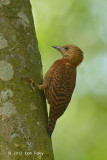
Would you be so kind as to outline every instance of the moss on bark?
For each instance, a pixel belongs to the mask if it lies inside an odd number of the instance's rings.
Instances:
[[[47,160],[54,160],[51,141],[47,134],[47,129],[46,131],[47,123],[47,114],[46,103],[45,98],[42,92],[37,89],[35,92],[31,90],[30,84],[26,81],[23,80],[23,76],[26,75],[30,77],[40,84],[41,84],[43,79],[42,74],[42,66],[40,54],[38,49],[38,45],[35,33],[34,25],[32,16],[31,7],[29,0],[16,0],[12,1],[8,0],[2,0],[0,3],[0,112],[1,110],[0,117],[0,160],[10,160],[14,159],[17,160],[21,159],[25,160],[30,159],[34,160],[38,159]]]

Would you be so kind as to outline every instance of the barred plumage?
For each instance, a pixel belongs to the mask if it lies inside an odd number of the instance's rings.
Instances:
[[[49,69],[46,74],[42,85],[40,85],[35,82],[31,79],[29,78],[25,78],[28,80],[32,83],[36,85],[38,88],[43,90],[46,97],[50,106],[49,118],[48,123],[48,132],[49,136],[51,136],[55,126],[57,119],[63,114],[67,107],[70,101],[75,87],[76,79],[76,69],[78,65],[82,62],[83,58],[83,53],[79,47],[72,45],[66,45],[61,47],[56,46],[52,46],[56,49],[62,53],[63,57],[55,62]]]
[[[53,70],[50,75],[50,77],[48,85],[48,96],[46,95],[47,98],[50,105],[49,121],[48,126],[48,133],[51,135],[55,125],[56,121],[64,112],[70,101],[75,85],[76,75],[76,71],[72,66],[70,63],[68,66],[67,61],[68,60],[63,60],[62,62],[62,59],[57,61],[52,65]],[[47,94],[47,90],[46,88],[46,92]],[[45,84],[45,79],[44,82]],[[45,88],[44,91],[45,93]],[[48,72],[47,73],[48,75]]]
[[[51,137],[51,135],[54,129],[57,119],[63,114],[67,107],[70,101],[75,87],[76,79],[76,68],[78,64],[82,61],[83,57],[82,51],[77,47],[73,45],[65,45],[67,46],[63,46],[62,48],[54,46],[57,50],[60,50],[63,55],[63,58],[56,61],[50,68],[47,72],[45,76],[43,85],[47,87],[44,87],[44,93],[47,99],[48,99],[48,103],[50,104],[50,108],[48,126],[48,133]],[[66,49],[67,47],[67,51]]]

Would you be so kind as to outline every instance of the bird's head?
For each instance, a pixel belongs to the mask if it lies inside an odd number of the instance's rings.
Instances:
[[[61,52],[63,56],[63,58],[68,59],[70,63],[71,63],[77,66],[78,65],[83,61],[83,54],[82,50],[78,47],[74,45],[65,45],[61,47],[57,46],[51,46]]]

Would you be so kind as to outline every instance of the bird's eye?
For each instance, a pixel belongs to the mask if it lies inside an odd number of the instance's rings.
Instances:
[[[65,46],[65,50],[68,50],[70,48],[66,47]]]

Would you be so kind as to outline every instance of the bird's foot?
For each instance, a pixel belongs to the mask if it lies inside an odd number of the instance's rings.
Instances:
[[[23,76],[24,79],[30,82],[32,90],[35,91],[35,86],[41,90],[43,90],[43,84],[41,85],[38,84],[30,78],[26,76]]]
[[[34,92],[35,90],[35,88],[36,82],[35,82],[30,78],[26,76],[23,76],[24,79],[30,82],[31,87]]]

